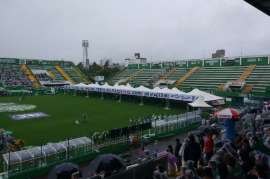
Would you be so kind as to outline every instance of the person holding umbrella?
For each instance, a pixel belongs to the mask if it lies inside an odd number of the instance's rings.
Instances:
[[[225,139],[226,139],[232,142],[235,140],[236,132],[235,127],[235,123],[240,117],[240,112],[237,110],[233,108],[226,108],[222,110],[215,113],[215,116],[219,119],[224,121],[225,135]]]

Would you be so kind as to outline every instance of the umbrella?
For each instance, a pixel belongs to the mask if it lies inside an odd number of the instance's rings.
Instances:
[[[226,108],[222,110],[215,113],[215,116],[220,119],[227,119],[238,120],[240,116],[240,112],[237,110],[233,108]]]
[[[78,172],[79,172],[79,166],[75,164],[71,163],[64,163],[60,164],[56,166],[50,171],[49,176],[48,178],[53,179],[65,178],[66,179],[71,179],[72,175]]]
[[[89,167],[90,176],[101,172],[108,173],[112,173],[115,171],[119,171],[123,169],[125,169],[125,165],[122,159],[116,155],[112,154],[104,154],[97,157],[97,158],[90,162]]]

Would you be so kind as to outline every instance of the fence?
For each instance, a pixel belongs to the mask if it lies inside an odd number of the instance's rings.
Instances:
[[[51,143],[41,146],[32,148],[25,150],[14,152],[7,153],[3,155],[2,166],[4,170],[3,176],[13,176],[27,171],[36,170],[46,167],[54,165],[62,162],[75,160],[83,157],[87,160],[89,160],[89,155],[97,155],[99,151],[106,147],[112,146],[116,144],[127,144],[131,142],[130,135],[136,136],[139,141],[146,139],[151,139],[160,136],[168,134],[168,133],[183,129],[195,123],[200,122],[201,118],[201,113],[198,109],[198,111],[189,112],[184,114],[177,115],[161,116],[153,116],[147,119],[144,119],[144,121],[138,120],[131,122],[131,126],[132,125],[139,123],[147,122],[151,121],[152,125],[151,129],[145,130],[141,129],[136,131],[132,134],[119,136],[114,138],[110,137],[106,131],[100,133],[96,133],[89,137],[83,137],[75,139],[70,139],[57,143]],[[1,173],[0,176],[1,179]]]

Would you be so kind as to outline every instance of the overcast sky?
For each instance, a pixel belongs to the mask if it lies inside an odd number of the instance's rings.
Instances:
[[[0,57],[43,58],[47,59],[62,58],[79,62],[82,58],[81,39],[88,39],[90,43],[89,52],[91,61],[103,58],[111,58],[116,61],[133,56],[134,52],[140,52],[143,56],[153,60],[171,60],[187,58],[209,57],[214,50],[221,48],[226,49],[227,56],[261,54],[270,54],[270,17],[241,0],[0,0]]]

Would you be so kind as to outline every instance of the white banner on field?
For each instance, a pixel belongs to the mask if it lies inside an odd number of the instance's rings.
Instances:
[[[88,92],[86,91],[92,92],[107,93],[125,95],[137,96],[144,97],[148,97],[166,99],[177,100],[179,101],[192,102],[198,98],[198,96],[191,95],[179,90],[175,88],[171,89],[165,88],[162,89],[158,87],[151,89],[141,86],[134,88],[128,84],[126,85],[117,85],[111,86],[106,83],[104,85],[94,84],[90,84],[88,85],[81,83],[80,84],[65,86],[65,89],[70,89],[79,91],[83,91]]]

